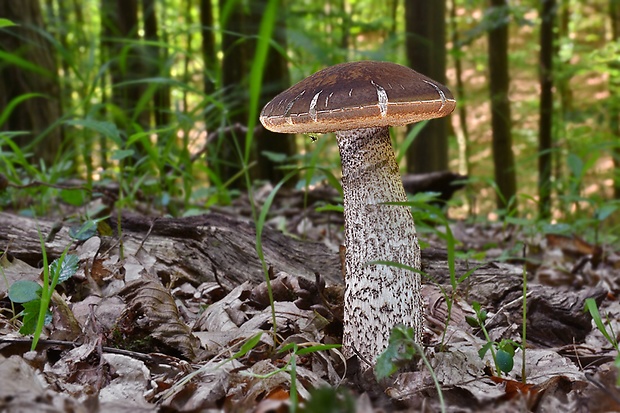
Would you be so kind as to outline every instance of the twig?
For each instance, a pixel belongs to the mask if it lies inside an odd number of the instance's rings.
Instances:
[[[123,355],[143,361],[153,363],[158,361],[152,356],[148,354],[127,350],[110,347],[102,346],[101,349],[104,353],[116,354]],[[74,348],[83,344],[82,343],[62,340],[42,339],[38,341],[38,345],[47,346],[58,346],[68,348]],[[30,338],[6,338],[0,337],[0,344],[31,344],[33,340]]]

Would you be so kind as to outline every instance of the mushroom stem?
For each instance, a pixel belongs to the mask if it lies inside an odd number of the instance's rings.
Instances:
[[[398,324],[414,327],[416,340],[420,339],[423,326],[423,306],[420,292],[421,276],[417,273],[388,265],[366,265],[370,261],[381,260],[393,261],[420,269],[420,253],[413,218],[407,206],[383,205],[387,202],[406,202],[407,198],[402,183],[387,127],[379,127],[336,132],[342,165],[342,184],[344,196],[345,240],[346,251],[345,262],[346,267],[343,344],[346,357],[354,356],[353,348],[374,365],[376,358],[387,346],[391,329]]]

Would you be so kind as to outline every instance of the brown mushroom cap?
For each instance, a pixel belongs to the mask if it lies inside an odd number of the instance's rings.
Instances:
[[[448,88],[407,67],[389,62],[363,61],[340,64],[326,68],[308,77],[280,94],[265,105],[260,116],[261,123],[269,130],[282,133],[324,133],[374,127],[399,126],[448,115],[454,110],[456,102]]]

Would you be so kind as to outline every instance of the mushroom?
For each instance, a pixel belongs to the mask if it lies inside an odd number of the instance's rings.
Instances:
[[[372,261],[383,260],[401,263],[420,270],[420,253],[413,219],[409,207],[385,203],[407,202],[389,133],[389,126],[399,126],[448,115],[454,110],[456,103],[451,93],[446,87],[407,67],[387,62],[362,61],[336,65],[317,72],[272,99],[262,110],[260,120],[265,128],[279,133],[324,133],[335,132],[341,158],[345,227],[345,281],[343,350],[346,356],[360,355],[367,362],[366,369],[376,363],[376,358],[387,346],[391,329],[399,324],[413,327],[419,343],[423,327],[423,304],[420,292],[421,277],[419,273],[394,266],[367,264]]]

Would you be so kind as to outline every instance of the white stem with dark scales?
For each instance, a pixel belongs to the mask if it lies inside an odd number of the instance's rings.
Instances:
[[[342,184],[344,195],[346,266],[343,345],[346,357],[354,356],[353,348],[374,366],[376,358],[387,346],[391,329],[398,324],[414,327],[418,343],[423,329],[423,306],[420,292],[421,276],[417,273],[387,265],[366,265],[370,261],[383,260],[397,262],[420,269],[420,253],[413,219],[408,206],[381,205],[387,202],[406,202],[407,198],[402,183],[387,127],[352,130],[336,133],[342,164]]]

